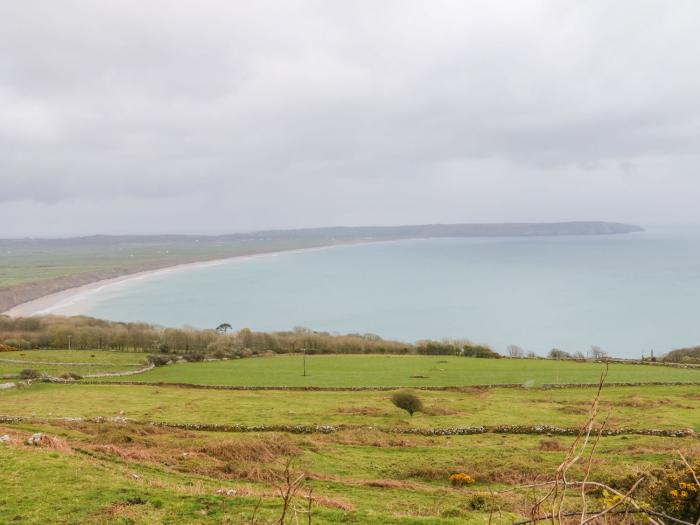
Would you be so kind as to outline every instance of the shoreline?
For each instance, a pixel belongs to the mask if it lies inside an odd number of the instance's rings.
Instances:
[[[5,311],[0,314],[15,318],[42,315],[87,315],[83,312],[94,303],[94,296],[106,288],[117,286],[128,282],[141,280],[178,271],[216,266],[234,261],[238,261],[285,254],[290,254],[321,250],[335,247],[362,244],[368,244],[372,242],[359,242],[355,243],[341,243],[319,246],[233,256],[202,261],[176,264],[159,268],[131,273],[111,278],[97,280],[80,286],[68,288],[64,290],[46,295],[17,305]]]

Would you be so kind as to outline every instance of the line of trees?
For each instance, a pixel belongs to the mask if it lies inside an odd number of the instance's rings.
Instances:
[[[299,327],[291,331],[275,332],[256,332],[249,329],[234,331],[229,323],[221,323],[216,328],[202,330],[191,328],[165,328],[145,323],[131,323],[107,321],[84,316],[67,317],[53,316],[18,318],[0,316],[0,343],[7,348],[25,349],[46,348],[101,349],[183,355],[190,359],[241,357],[271,353],[279,354],[305,352],[309,354],[397,354],[458,355],[495,358],[502,356],[485,346],[473,344],[466,340],[420,341],[415,344],[383,339],[373,334],[354,334],[340,335],[314,331]]]

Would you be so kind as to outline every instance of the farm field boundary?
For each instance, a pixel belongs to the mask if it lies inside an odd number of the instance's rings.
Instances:
[[[116,381],[73,381],[56,378],[48,378],[40,381],[51,383],[93,385],[116,385],[186,388],[194,389],[242,391],[327,391],[331,392],[354,391],[389,391],[405,389],[428,391],[467,391],[477,389],[511,388],[516,389],[539,390],[589,388],[598,388],[598,383],[586,383],[544,384],[532,386],[516,383],[502,383],[453,386],[414,386],[408,385],[398,386],[368,386],[346,387],[311,386],[247,386],[225,385],[213,385],[177,382]],[[692,381],[688,382],[680,381],[650,381],[648,382],[612,382],[606,383],[606,387],[633,387],[656,386],[700,386],[700,381]],[[121,375],[135,375],[148,370],[140,370]]]
[[[502,434],[522,434],[576,436],[582,429],[573,427],[560,427],[548,425],[483,425],[456,427],[419,428],[413,427],[389,427],[358,425],[254,425],[168,422],[154,421],[140,421],[122,417],[64,418],[43,418],[19,416],[0,415],[0,424],[77,423],[83,422],[113,424],[130,424],[140,426],[149,426],[194,431],[239,433],[282,432],[297,434],[329,434],[351,430],[371,430],[394,434],[429,436],[445,436],[483,434],[487,433]],[[640,435],[670,437],[695,437],[698,435],[691,429],[663,429],[629,428],[611,429],[601,429],[601,435],[606,436]]]

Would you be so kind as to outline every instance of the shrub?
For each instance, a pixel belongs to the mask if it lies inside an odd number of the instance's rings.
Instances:
[[[572,356],[568,353],[562,350],[557,348],[552,348],[554,349],[551,349],[548,355],[549,360],[550,359],[554,359],[558,360],[563,359],[570,359]]]
[[[468,344],[463,347],[461,354],[466,357],[489,358],[499,358],[502,356],[490,348],[484,345],[474,345]]]
[[[71,380],[78,380],[82,379],[82,376],[76,373],[72,372],[67,372],[69,373],[65,373],[60,376],[62,379]]]
[[[649,485],[645,499],[655,510],[659,510],[676,518],[694,522],[700,515],[700,487],[696,482],[693,474],[684,464],[677,464],[651,472],[655,480]],[[695,473],[700,472],[700,461],[696,461],[692,466]]]
[[[7,339],[3,342],[7,347],[11,347],[14,349],[30,349],[32,346],[30,342],[24,339],[16,338]]]
[[[29,380],[38,379],[42,377],[42,373],[34,369],[23,369],[19,374],[19,378],[25,380]]]
[[[15,351],[18,349],[14,347],[6,344],[1,344],[0,342],[0,352],[6,352]]]
[[[473,477],[465,473],[456,473],[449,476],[448,480],[452,486],[458,486],[456,487],[463,486],[472,484],[476,481]]]
[[[149,355],[147,358],[148,361],[155,366],[158,367],[167,365],[170,361],[170,358],[166,356],[158,355]]]
[[[423,405],[421,400],[415,395],[409,392],[396,392],[391,399],[392,403],[398,408],[406,411],[410,414],[411,418],[415,412],[419,412],[423,410]]]
[[[186,361],[191,362],[200,362],[204,361],[205,357],[205,355],[200,353],[189,352],[184,354],[183,357]]]

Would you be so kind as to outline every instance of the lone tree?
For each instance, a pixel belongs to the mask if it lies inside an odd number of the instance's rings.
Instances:
[[[557,360],[564,359],[570,359],[571,355],[568,353],[562,350],[557,348],[552,348],[548,354],[548,358]]]
[[[593,345],[590,349],[590,354],[592,358],[598,360],[603,359],[607,357],[607,352],[606,352],[599,346]]]
[[[508,355],[512,358],[522,358],[525,356],[525,352],[523,348],[517,345],[513,344],[512,344],[507,347],[507,349]]]
[[[217,331],[221,333],[226,334],[228,330],[229,330],[233,327],[228,323],[223,323],[216,327],[216,331]]]
[[[406,411],[410,414],[411,418],[415,412],[419,412],[423,410],[423,405],[420,399],[415,395],[409,392],[396,392],[391,399],[392,403],[398,408]]]

